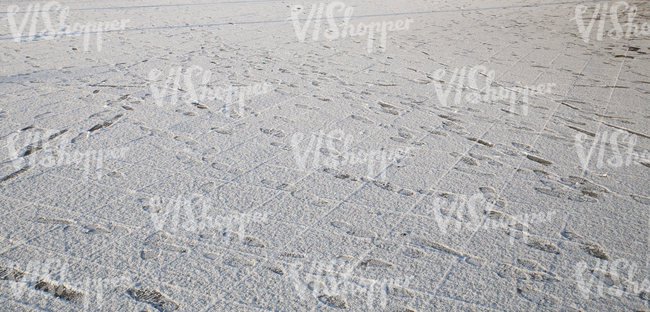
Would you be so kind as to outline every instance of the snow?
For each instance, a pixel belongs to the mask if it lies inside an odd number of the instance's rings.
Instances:
[[[0,44],[0,311],[335,311],[468,311],[568,311],[650,310],[649,225],[650,129],[648,58],[648,3],[489,0],[478,2],[417,0],[336,2],[153,0],[151,1],[1,2]]]

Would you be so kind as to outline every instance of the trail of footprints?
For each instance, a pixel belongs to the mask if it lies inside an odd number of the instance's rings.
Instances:
[[[553,273],[543,268],[536,261],[527,259],[517,259],[517,265],[512,265],[504,263],[499,264],[496,270],[496,272],[500,277],[505,278],[519,279],[539,281],[562,281],[562,278],[558,277]]]
[[[34,289],[50,293],[56,297],[76,303],[81,303],[86,295],[86,294],[79,290],[74,289],[70,286],[64,284],[60,284],[49,280],[47,280],[40,276],[24,272],[14,268],[4,267],[0,267],[0,280],[4,280],[16,282],[34,281],[33,286]],[[33,285],[30,282],[30,287]]]
[[[608,197],[612,192],[607,188],[597,184],[585,178],[575,176],[571,176],[560,178],[554,174],[541,170],[535,170],[535,173],[543,177],[540,181],[546,186],[542,187],[535,187],[536,191],[543,194],[579,202],[596,202],[600,199]]]
[[[87,294],[68,285],[56,282],[38,275],[24,272],[14,268],[4,267],[0,267],[0,280],[19,282],[32,281],[28,285],[34,289],[49,293],[55,297],[73,302],[79,304],[83,302]],[[134,299],[149,303],[161,311],[176,311],[180,306],[175,302],[159,292],[151,290],[140,290],[132,287],[129,291]],[[101,234],[107,234],[115,232],[130,232],[125,227],[111,223],[108,227],[96,224],[91,224],[84,226],[86,230],[86,234],[92,235]],[[58,224],[68,227],[82,228],[78,226],[76,221],[70,219],[38,217],[33,221],[45,224]],[[147,239],[145,244],[152,245],[159,245],[168,235],[161,233],[156,233]],[[148,254],[153,251],[144,250],[143,252],[143,258],[153,258]]]
[[[601,198],[610,193],[607,189],[585,179],[570,176],[562,179],[557,183],[553,181],[545,183],[547,187],[537,189],[539,193],[581,201],[588,201],[592,198]],[[516,265],[500,264],[497,269],[497,273],[500,277],[536,281],[557,281],[562,280],[532,260],[518,259]],[[501,148],[505,154],[512,156],[525,156],[530,160],[549,167],[552,162],[532,154],[538,153],[531,146],[513,142],[513,148],[472,137],[466,138],[488,148]],[[158,291],[132,288],[129,292],[133,298],[150,304],[162,311],[173,311],[179,308],[178,304]],[[163,231],[152,235],[145,242],[145,246],[150,249],[142,251],[142,259],[151,259],[159,256],[161,249],[170,251],[183,252],[188,251],[183,247],[165,243],[171,236]],[[427,125],[420,128],[433,135],[448,136],[448,132],[466,136],[470,133],[461,124],[462,120],[450,115],[440,115],[444,119],[441,131]],[[525,283],[517,288],[520,294],[530,300],[545,306],[551,306],[558,302],[557,298],[540,292],[529,283]],[[566,231],[562,234],[571,241],[581,244],[585,252],[600,259],[610,259],[602,247],[570,231]],[[412,242],[417,245],[430,248],[460,257],[477,260],[484,260],[470,254],[459,251],[426,238],[415,238]],[[313,202],[324,201],[299,189],[294,185],[271,180],[262,180],[263,184],[276,189],[288,191],[297,198]],[[484,211],[490,219],[502,221],[516,231],[524,231],[528,226],[508,214],[495,210]],[[379,235],[371,231],[358,229],[344,221],[332,221],[331,225],[352,236],[374,238]],[[482,160],[495,167],[504,165],[490,157],[471,152],[468,156],[463,156],[460,161],[469,166],[480,166]],[[338,308],[347,309],[349,305],[343,296],[323,294],[318,297],[321,302]],[[384,181],[370,180],[377,187],[406,196],[412,196],[415,192]],[[240,238],[238,233],[230,232],[225,234],[233,241],[242,241],[244,245],[255,247],[265,247],[262,241],[252,237]],[[506,207],[506,201],[498,196],[493,188],[485,187],[481,189],[488,201],[499,207]],[[559,248],[553,244],[541,242],[529,237],[529,246],[542,250],[559,254]],[[226,264],[236,267],[255,266],[255,261],[240,257],[231,257],[224,260]],[[358,264],[363,267],[392,268],[393,264],[377,259],[367,259]],[[332,168],[324,170],[339,179],[355,182],[365,180]],[[398,129],[398,136],[390,138],[401,143],[409,143],[415,136],[407,129]],[[399,115],[404,108],[381,102],[379,112],[395,115]],[[408,246],[403,253],[415,258],[421,258],[426,254],[423,250]],[[214,169],[227,171],[236,174],[242,174],[237,168],[215,162],[211,165]],[[119,115],[90,129],[86,133],[109,127],[123,116]],[[287,136],[283,130],[259,128],[263,134],[280,138]],[[88,225],[88,233],[110,233],[109,229],[100,225]],[[59,224],[73,224],[74,220],[58,219],[44,219],[37,222]],[[214,127],[213,131],[225,135],[233,135],[238,130]],[[409,289],[388,288],[392,295],[411,294]],[[371,119],[357,115],[351,115],[352,119],[368,124],[375,124]],[[299,259],[307,257],[299,253],[283,252],[280,256]],[[216,188],[213,181],[202,186],[203,191],[208,192]],[[479,171],[462,168],[468,173],[490,175]],[[281,268],[273,267],[268,269],[279,274],[285,273]],[[12,275],[0,269],[0,279]],[[220,255],[210,253],[205,256],[210,259],[217,259]],[[320,109],[298,103],[297,106],[306,109]],[[208,109],[203,104],[193,103],[198,109]],[[336,151],[326,150],[320,152],[336,155]],[[645,197],[639,196],[637,201],[647,201]],[[189,163],[191,159],[179,158],[183,162]],[[175,139],[186,140],[192,139],[174,136]],[[153,207],[148,207],[154,212],[161,212]],[[4,177],[2,182],[16,176]],[[318,288],[315,284],[310,284],[310,288]],[[126,100],[128,95],[116,101]],[[190,116],[195,113],[181,112]],[[330,101],[326,98],[318,98],[323,101]],[[379,84],[385,86],[393,86],[389,84]],[[427,193],[421,189],[420,194]],[[144,131],[151,129],[144,127]]]
[[[162,312],[169,312],[178,310],[180,307],[180,305],[165,295],[158,291],[149,289],[143,289],[133,288],[128,291],[131,296],[135,299],[149,304],[155,307]]]

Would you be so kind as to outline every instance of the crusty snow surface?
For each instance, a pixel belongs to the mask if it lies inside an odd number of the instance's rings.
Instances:
[[[368,34],[350,37],[327,32],[328,3],[324,3],[320,26],[315,26],[320,2],[171,0],[103,1],[75,0],[49,5],[51,24],[58,24],[61,10],[67,7],[66,33],[55,37],[45,34],[44,2],[1,0],[0,43],[0,311],[625,311],[650,309],[649,226],[650,192],[650,62],[650,33],[617,38],[606,34],[613,27],[610,17],[595,19],[587,41],[582,35],[596,9],[615,2],[569,2],[557,0],[401,0],[345,1],[330,10],[340,27],[348,9],[350,25],[401,21],[404,29],[376,35],[368,44]],[[73,24],[110,23],[110,31],[72,32]],[[640,26],[650,18],[650,6],[641,0],[634,22]],[[623,5],[618,10],[620,24],[628,20]],[[580,4],[587,9],[580,20],[575,17]],[[313,19],[301,35],[314,4]],[[605,36],[596,38],[603,19]],[[498,94],[515,94],[515,101]]]

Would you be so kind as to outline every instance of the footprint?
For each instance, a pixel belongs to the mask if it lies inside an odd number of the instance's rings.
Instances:
[[[13,179],[28,171],[28,170],[32,168],[29,166],[27,166],[13,173],[12,173],[5,177],[0,180],[0,183],[2,183],[11,179]]]
[[[180,113],[186,116],[195,117],[193,116],[198,116],[198,114],[194,112],[181,110],[182,109],[177,109],[176,112]]]
[[[335,175],[335,178],[352,181],[359,181],[359,178],[351,175],[349,174],[340,173]]]
[[[461,161],[469,165],[473,166],[477,166],[480,164],[476,160],[470,157],[465,156],[461,158]]]
[[[251,267],[255,265],[256,264],[254,260],[250,260],[242,257],[231,257],[224,261],[224,263],[230,266],[236,267],[239,268],[250,266]]]
[[[630,195],[634,200],[642,204],[646,205],[650,205],[650,198],[644,196],[638,195]]]
[[[66,133],[69,129],[65,129],[61,131],[59,131],[59,132],[52,135],[47,139],[47,142],[49,142],[62,135]]]
[[[501,264],[497,267],[496,271],[498,276],[502,278],[507,278],[526,279],[530,276],[524,271],[508,264]]]
[[[310,194],[301,190],[291,191],[291,195],[296,198],[307,202],[312,205],[318,206],[321,207],[329,205],[328,201],[317,196],[312,194]]]
[[[423,258],[426,254],[425,252],[419,249],[415,248],[407,247],[405,251],[404,252],[407,256],[418,259],[419,258]]]
[[[377,186],[383,189],[390,191],[395,192],[401,195],[407,196],[411,196],[415,194],[415,192],[409,189],[402,188],[391,183],[378,180],[374,180],[373,183]]]
[[[193,139],[193,138],[183,135],[177,135],[173,137],[175,140],[183,142],[189,145],[198,145],[198,142]]]
[[[20,270],[14,268],[0,267],[0,279],[3,280],[15,281],[18,282],[24,280],[26,276],[28,276],[36,278],[34,275],[20,271]]]
[[[238,119],[242,117],[242,116],[233,108],[226,112],[230,117],[234,119]],[[195,113],[191,112],[189,112],[195,115],[196,115]],[[245,108],[246,110],[246,107]]]
[[[320,150],[321,153],[327,156],[339,156],[340,154],[339,152],[334,149],[326,148],[327,147],[322,147]]]
[[[280,275],[284,275],[285,273],[284,269],[280,267],[276,266],[275,266],[268,267],[269,270],[275,273]]]
[[[428,126],[421,126],[420,128],[432,134],[437,135],[444,136],[448,136],[448,134],[444,132],[435,129],[435,128]]]
[[[53,224],[66,224],[68,225],[77,223],[76,222],[76,221],[68,219],[50,218],[48,218],[40,217],[36,219],[36,222],[42,223]]]
[[[604,282],[607,286],[620,286],[624,283],[629,285],[627,279],[626,279],[622,276],[616,273],[610,272],[596,268],[592,268],[590,271],[593,275],[597,277],[600,281]]]
[[[162,210],[162,202],[156,202],[154,199],[146,197],[144,198],[140,198],[139,201],[140,201],[142,205],[144,210],[150,213],[160,213]]]
[[[284,257],[299,258],[305,258],[305,256],[304,254],[289,252],[283,252],[279,255]]]
[[[229,173],[237,176],[242,174],[244,173],[243,170],[221,163],[216,162],[211,165],[213,169],[215,169]]]
[[[318,297],[320,301],[331,306],[343,309],[347,309],[348,307],[347,300],[346,302],[345,298],[339,295],[332,295],[334,296],[326,295],[322,295]]]
[[[310,281],[307,285],[308,288],[312,291],[314,295],[317,295],[321,293],[322,291],[322,290],[326,289],[326,285],[323,282],[319,281]]]
[[[216,237],[215,233],[202,233],[198,235],[203,239],[214,239],[212,238]]]
[[[159,248],[165,250],[175,252],[179,252],[183,253],[188,252],[188,249],[184,247],[172,244],[164,243],[161,243],[157,244]]]
[[[158,249],[146,249],[141,251],[141,257],[143,260],[147,260],[157,258],[160,254],[160,250]]]
[[[494,188],[490,187],[479,187],[479,190],[484,194],[488,194],[492,193],[496,194],[496,190]]]
[[[286,137],[287,135],[284,131],[280,130],[263,128],[260,128],[260,132],[261,131],[266,134],[282,138],[282,137]]]
[[[493,173],[480,171],[472,168],[454,167],[453,169],[463,172],[471,174],[483,176],[493,177],[497,176]]]
[[[87,131],[80,134],[76,137],[71,140],[71,143],[77,143],[81,142],[89,137],[90,133],[90,132]]]
[[[177,310],[180,308],[180,305],[171,299],[167,296],[163,294],[158,291],[152,290],[143,290],[135,288],[129,290],[130,295],[135,299],[152,305],[156,308],[162,312],[169,312]]]
[[[410,140],[414,138],[414,136],[411,132],[406,129],[402,129],[404,128],[398,130],[398,135],[403,138],[407,140]]]
[[[583,133],[592,137],[595,137],[596,135],[597,134],[580,128],[568,125],[567,127],[568,127],[579,132]]]
[[[394,265],[392,264],[382,260],[376,259],[368,259],[360,264],[361,266],[368,267],[390,267]]]
[[[507,225],[516,229],[520,231],[529,231],[529,226],[520,221],[513,217],[508,214],[499,211],[493,210],[489,210],[485,212],[491,220],[503,221]]]
[[[207,253],[206,252],[205,257],[209,259],[214,260],[218,259],[220,256],[219,254],[215,253]]]
[[[490,157],[473,152],[469,152],[469,155],[474,158],[483,161],[487,161],[489,165],[498,166],[500,167],[504,164],[500,162],[495,160]]]
[[[45,116],[51,114],[51,112],[44,112],[46,113],[39,114],[35,116],[34,115],[34,119],[37,119]],[[0,112],[0,116],[1,115],[4,113]],[[0,118],[2,118],[1,116]]]
[[[397,142],[402,143],[406,143],[410,142],[406,139],[401,137],[391,137],[389,138]]]
[[[192,157],[188,155],[178,155],[176,158],[181,161],[181,162],[186,163],[190,162],[192,159]]]
[[[94,126],[90,129],[87,131],[92,132],[93,132],[103,128],[106,128],[112,125],[125,115],[124,114],[120,114],[118,115],[117,115],[111,119],[101,124],[98,124]]]
[[[114,178],[120,178],[124,177],[124,174],[120,172],[116,171],[110,171],[107,175]]]
[[[567,185],[578,190],[583,194],[596,198],[600,198],[605,197],[605,195],[612,192],[608,189],[600,185],[596,184],[589,180],[581,177],[573,176],[568,176],[570,177],[561,178],[561,181]]]
[[[450,120],[446,120],[444,121],[443,122],[443,128],[448,131],[461,135],[467,135],[470,133],[468,132],[467,132],[465,127],[457,124],[454,122]]]
[[[204,110],[208,109],[208,107],[204,105],[197,102],[193,102],[195,103],[191,103],[195,106],[200,109],[204,109]]]
[[[92,118],[99,117],[97,118],[105,119],[106,121],[107,116],[115,111],[112,110],[107,110],[93,114],[88,117],[89,119]]]
[[[544,184],[550,187],[535,187],[534,189],[538,192],[543,194],[560,198],[564,198],[575,201],[580,202],[596,202],[599,200],[591,196],[587,196],[581,192],[579,193],[574,189],[566,186],[557,182],[549,180],[539,180]]]
[[[410,298],[415,296],[415,292],[405,287],[395,285],[387,284],[386,286],[386,290],[388,294],[393,296],[400,297]]]
[[[339,228],[343,230],[349,230],[353,228],[352,225],[344,221],[334,221],[330,222],[330,224],[335,227]]]
[[[481,140],[483,139],[472,138],[468,138],[468,140],[473,141],[478,143],[489,147],[493,147],[494,145],[494,144],[487,141]]]
[[[524,150],[530,153],[540,153],[532,147],[532,146],[521,143],[516,142],[512,142],[512,145],[517,148],[520,149]]]
[[[551,253],[560,254],[560,248],[556,245],[553,243],[545,242],[537,240],[538,239],[528,237],[528,240],[527,245],[534,248]]]
[[[216,183],[211,181],[211,182],[206,183],[201,186],[200,189],[204,192],[208,193],[212,191],[216,188]]]
[[[171,237],[169,234],[163,231],[159,231],[151,235],[147,238],[145,239],[144,244],[144,245],[149,246],[155,246]]]
[[[438,114],[438,116],[447,120],[454,122],[458,122],[463,123],[464,121],[462,119],[454,117],[455,116],[448,115]],[[456,116],[464,116],[460,114],[459,114]]]
[[[497,269],[497,273],[500,277],[505,278],[525,279],[529,280],[544,281],[560,281],[561,279],[551,275],[544,272],[536,272],[528,270],[521,269],[508,264],[500,264]]]
[[[591,255],[600,259],[609,260],[610,258],[606,251],[603,247],[596,243],[585,239],[580,235],[570,230],[566,230],[561,234],[565,237],[570,240],[581,244],[581,248],[586,252]]]
[[[554,163],[552,162],[539,157],[529,154],[525,156],[531,160],[547,166],[551,165]]]
[[[538,176],[547,177],[556,177],[558,176],[553,173],[551,173],[543,170],[535,169],[532,171],[538,175]]]
[[[548,272],[548,270],[547,270],[543,267],[536,261],[528,259],[524,259],[520,258],[516,260],[518,264],[530,270]]]
[[[313,97],[315,97],[320,100],[323,101],[327,102],[331,101],[331,99],[317,95],[313,95]]]
[[[357,229],[355,230],[350,230],[346,232],[349,235],[358,237],[369,238],[375,238],[379,236],[374,232],[369,230],[363,229]]]
[[[247,236],[245,237],[244,238],[242,244],[253,247],[265,247],[265,244],[260,240],[254,237]]]
[[[375,122],[365,117],[357,115],[352,115],[351,118],[362,122],[368,124],[374,124]]]
[[[50,293],[56,297],[77,303],[80,303],[84,301],[84,293],[80,291],[72,289],[72,288],[63,284],[56,284],[53,282],[40,279],[34,287],[35,289]]]
[[[559,304],[560,300],[556,297],[549,294],[544,293],[537,289],[530,283],[525,283],[525,284],[517,288],[517,292],[525,298],[530,301],[543,306],[556,306]]]
[[[295,121],[287,117],[281,116],[274,116],[274,119],[282,120],[283,121],[292,123],[295,122]]]
[[[110,222],[109,224],[109,228],[111,232],[113,232],[125,234],[131,233],[131,231],[128,227],[117,224],[113,222]]]
[[[231,135],[235,132],[234,131],[226,129],[219,127],[214,127],[210,129],[213,130],[218,133],[226,135]]]
[[[457,251],[451,248],[441,244],[435,242],[425,238],[421,238],[417,237],[419,238],[414,238],[412,241],[416,244],[423,246],[432,248],[441,251],[454,255],[462,257],[468,257],[468,258],[472,257],[471,255],[460,252]]]
[[[333,221],[329,223],[335,227],[340,229],[346,232],[346,234],[359,237],[372,238],[378,237],[378,235],[374,232],[369,230],[363,229],[358,229],[350,224],[344,221]]]
[[[295,185],[287,183],[281,183],[281,182],[270,179],[263,179],[261,182],[266,185],[270,187],[275,188],[279,190],[292,191],[297,191],[297,187]]]
[[[295,104],[297,107],[306,109],[311,110],[320,110],[320,108],[307,105],[303,104]]]
[[[94,225],[89,225],[85,226],[87,230],[86,234],[101,234],[110,233],[112,232],[108,229],[99,225],[93,224]]]
[[[513,156],[522,156],[526,154],[524,153],[519,151],[509,146],[505,145],[499,143],[499,144],[495,145],[497,146],[496,149],[500,152],[506,155]]]
[[[390,311],[393,312],[418,312],[415,310],[407,307],[399,306]]]

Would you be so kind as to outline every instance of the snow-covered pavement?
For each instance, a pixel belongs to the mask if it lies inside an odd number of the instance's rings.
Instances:
[[[519,0],[389,0],[330,2],[169,0],[36,2],[0,0],[0,261],[0,311],[609,311],[650,310],[650,126],[650,63],[650,5],[646,2]]]

